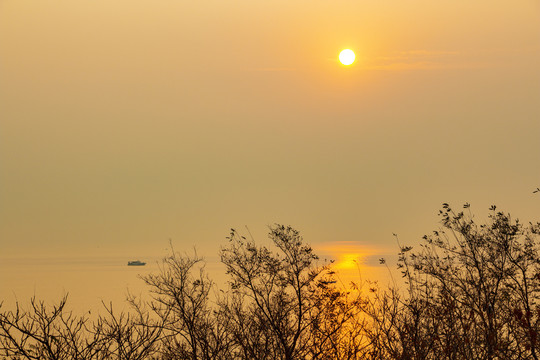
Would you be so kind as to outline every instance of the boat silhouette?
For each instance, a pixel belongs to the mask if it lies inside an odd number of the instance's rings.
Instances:
[[[128,266],[143,266],[147,264],[144,262],[138,261],[140,260],[136,260],[134,261],[128,261]]]

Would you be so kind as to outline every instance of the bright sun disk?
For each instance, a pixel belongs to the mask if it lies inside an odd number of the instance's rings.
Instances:
[[[342,64],[345,65],[350,65],[354,62],[355,58],[355,54],[352,50],[348,49],[344,49],[346,50],[341,51],[339,55],[339,59]]]

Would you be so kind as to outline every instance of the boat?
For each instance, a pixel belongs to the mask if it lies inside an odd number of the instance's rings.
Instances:
[[[146,262],[142,262],[138,260],[134,260],[136,261],[128,261],[128,266],[142,266],[146,265]]]

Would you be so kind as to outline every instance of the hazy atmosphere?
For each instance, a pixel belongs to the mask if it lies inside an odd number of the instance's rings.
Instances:
[[[339,260],[360,259],[365,269],[378,265],[378,258],[398,252],[393,232],[403,243],[416,244],[423,234],[439,227],[437,212],[443,202],[459,206],[467,201],[481,218],[492,204],[528,221],[540,215],[540,194],[532,192],[540,185],[540,1],[420,1],[387,0],[286,1],[0,0],[0,262],[0,299],[35,292],[41,260],[53,259],[60,280],[75,260],[86,257],[124,268],[128,260],[154,261],[167,254],[170,238],[176,250],[190,252],[193,248],[214,262],[232,227],[244,231],[246,225],[257,240],[265,242],[268,226],[278,222],[296,227],[319,255]],[[91,270],[82,278],[105,278],[121,292],[136,278],[117,276]],[[353,49],[357,58],[351,66],[342,65],[337,58],[342,49]],[[105,299],[108,288],[85,282]],[[50,286],[66,287],[81,282],[79,278]],[[36,273],[21,271],[23,264],[34,264]]]

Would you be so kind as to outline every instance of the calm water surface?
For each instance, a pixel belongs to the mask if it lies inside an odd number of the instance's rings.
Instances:
[[[144,266],[127,266],[128,260],[138,260],[122,257],[58,257],[54,258],[0,258],[0,302],[3,302],[3,309],[12,309],[17,301],[26,309],[29,305],[30,298],[34,296],[50,305],[58,302],[64,295],[68,294],[68,308],[73,311],[83,313],[89,310],[96,311],[103,309],[102,301],[108,304],[112,302],[115,310],[127,310],[128,306],[125,300],[129,290],[130,294],[147,296],[149,289],[139,277],[158,272],[162,257],[137,259],[148,263]],[[217,257],[207,258],[206,269],[209,275],[220,287],[226,283],[225,267]],[[342,270],[342,279],[344,284],[359,280],[357,269]],[[365,279],[375,279],[374,274],[380,274],[381,269],[369,268],[363,268]],[[388,283],[388,275],[381,277]]]
[[[102,308],[101,302],[113,302],[115,308],[122,309],[125,305],[125,300],[128,290],[135,295],[148,291],[146,286],[138,276],[158,271],[158,258],[140,260],[148,263],[144,266],[127,266],[128,259],[124,257],[95,258],[89,257],[78,258],[16,258],[0,259],[0,301],[4,302],[3,308],[12,308],[16,301],[26,307],[29,303],[30,298],[34,295],[50,304],[59,301],[64,294],[68,294],[68,306],[75,311],[83,311]]]

